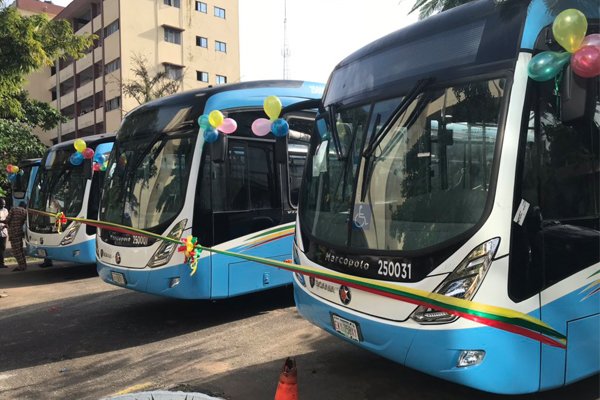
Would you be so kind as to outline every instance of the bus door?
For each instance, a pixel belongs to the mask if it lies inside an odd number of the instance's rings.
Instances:
[[[599,151],[600,101],[598,95],[598,79],[582,79],[570,74],[564,74],[571,93],[562,93],[559,102],[555,93],[554,82],[532,83],[529,89],[529,108],[524,116],[530,118],[522,133],[520,160],[521,182],[516,191],[509,277],[509,296],[517,302],[539,295],[542,320],[567,336],[567,350],[542,345],[541,362],[541,390],[547,389],[583,378],[599,369],[600,338],[600,299],[592,292],[599,287],[592,274],[600,269],[599,192],[600,174]]]

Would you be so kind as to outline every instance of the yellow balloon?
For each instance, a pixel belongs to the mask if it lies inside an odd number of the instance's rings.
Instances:
[[[276,120],[279,116],[282,108],[282,104],[280,100],[277,96],[268,96],[264,102],[264,109],[265,113],[269,116],[270,120],[272,121]]]
[[[224,118],[223,114],[219,111],[218,110],[214,110],[210,112],[208,120],[209,120],[210,125],[214,128],[218,128],[223,122]]]
[[[78,153],[79,152],[83,152],[86,148],[87,147],[86,142],[82,139],[76,139],[74,143],[74,146]]]
[[[567,9],[559,14],[554,21],[552,28],[553,33],[556,40],[562,47],[570,53],[575,53],[580,47],[586,35],[588,24],[585,15],[580,11],[576,9]]]
[[[18,173],[20,169],[19,168],[18,166],[13,166],[12,168],[12,172],[16,174],[17,173]]]

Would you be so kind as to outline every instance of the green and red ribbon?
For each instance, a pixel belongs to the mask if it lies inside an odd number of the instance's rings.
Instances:
[[[243,259],[314,277],[378,295],[445,312],[485,325],[527,337],[551,346],[566,349],[566,336],[535,317],[513,310],[430,292],[382,281],[345,274],[330,270],[294,264],[270,259],[206,247],[197,243],[197,239],[191,236],[181,239],[170,238],[139,229],[108,222],[80,218],[64,217],[64,219],[83,223],[100,228],[128,234],[143,236],[178,244],[178,250],[184,253],[185,260],[190,266],[192,276],[196,272],[201,251],[205,250],[214,253]],[[55,215],[41,211],[29,209],[30,212],[51,216]]]

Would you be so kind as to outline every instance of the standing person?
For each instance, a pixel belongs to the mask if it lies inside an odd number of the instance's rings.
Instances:
[[[0,268],[7,268],[4,262],[4,255],[6,248],[6,242],[8,235],[8,231],[5,223],[0,223]],[[6,203],[4,199],[0,197],[0,220],[5,220],[8,216],[9,212],[6,208]]]
[[[23,246],[23,240],[24,236],[23,225],[27,218],[27,212],[25,208],[26,206],[25,202],[20,202],[17,207],[13,207],[9,212],[7,218],[4,220],[0,220],[0,223],[5,223],[8,227],[8,234],[13,252],[18,263],[17,267],[13,269],[13,272],[18,271],[25,271],[27,267]]]

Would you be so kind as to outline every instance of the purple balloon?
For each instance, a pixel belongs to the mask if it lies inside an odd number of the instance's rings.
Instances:
[[[271,121],[267,119],[263,118],[259,118],[253,122],[251,128],[253,133],[257,136],[263,136],[267,135],[270,131],[271,127]]]
[[[581,48],[587,46],[591,46],[600,48],[600,34],[590,34],[585,37],[580,47]]]

